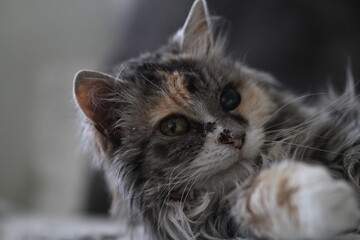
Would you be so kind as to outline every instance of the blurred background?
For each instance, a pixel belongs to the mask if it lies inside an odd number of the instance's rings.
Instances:
[[[70,0],[61,1],[49,0],[0,0],[0,62],[1,82],[0,91],[1,103],[0,124],[1,128],[0,159],[0,208],[10,208],[64,214],[82,211],[88,186],[89,163],[84,160],[77,132],[78,126],[72,92],[72,81],[75,73],[83,68],[98,69],[104,62],[106,50],[112,37],[109,28],[111,10],[117,8],[113,13],[115,18],[123,14],[124,7],[128,8],[132,1],[122,0],[118,1]]]
[[[81,150],[81,143],[78,132],[79,126],[72,94],[72,81],[76,72],[83,68],[97,70],[106,69],[123,60],[160,47],[184,22],[193,1],[189,0],[49,0],[0,0],[0,150],[0,220],[18,213],[33,213],[50,216],[96,214],[106,215],[109,204],[109,198],[100,173],[92,170],[89,156]],[[344,84],[346,66],[351,62],[355,80],[359,81],[360,61],[360,2],[356,0],[321,0],[317,1],[259,0],[248,1],[244,0],[208,0],[210,12],[218,16],[222,16],[229,31],[229,52],[235,58],[241,59],[250,66],[270,72],[289,88],[298,93],[322,91],[322,86],[329,81],[341,89]]]

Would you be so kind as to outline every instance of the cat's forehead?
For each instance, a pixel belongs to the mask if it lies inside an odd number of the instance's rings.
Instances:
[[[164,117],[174,114],[178,114],[183,115],[202,121],[204,117],[209,115],[206,110],[209,100],[204,97],[204,85],[200,84],[197,84],[199,80],[193,76],[176,71],[172,72],[166,72],[160,71],[159,74],[163,80],[163,86],[167,89],[163,92],[158,94],[156,99],[150,112],[150,121],[154,124]],[[208,95],[212,94],[210,91]]]
[[[192,118],[199,118],[200,121],[205,116],[209,105],[214,105],[223,87],[227,83],[219,75],[218,70],[211,68],[208,64],[195,59],[187,58],[181,58],[176,56],[168,57],[170,56],[162,57],[153,56],[143,59],[139,59],[128,64],[121,77],[125,78],[128,81],[134,82],[143,94],[142,102],[149,110],[150,122],[155,123],[162,118],[172,114],[179,114],[188,116]]]
[[[223,75],[219,71],[216,66],[212,66],[207,63],[197,59],[168,54],[164,55],[155,54],[136,59],[125,64],[121,69],[121,78],[135,83],[142,91],[150,93],[158,93],[163,90],[167,90],[171,93],[178,91],[188,96],[211,89],[218,89],[223,79],[215,75]]]

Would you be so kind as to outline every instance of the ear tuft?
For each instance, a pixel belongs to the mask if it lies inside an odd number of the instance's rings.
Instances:
[[[208,10],[207,5],[205,0],[196,0],[192,6],[184,25],[180,31],[181,37],[180,42],[181,52],[191,53],[199,55],[206,55],[211,49],[213,44],[211,28]]]

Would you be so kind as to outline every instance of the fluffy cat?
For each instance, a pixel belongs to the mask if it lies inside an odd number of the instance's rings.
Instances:
[[[77,104],[83,113],[84,138],[95,151],[95,156],[105,173],[113,198],[113,209],[125,204],[130,219],[144,226],[146,239],[257,239],[261,238],[282,239],[329,239],[347,231],[355,230],[360,220],[357,195],[359,190],[360,156],[360,106],[351,80],[343,94],[339,96],[331,92],[319,95],[316,104],[309,105],[303,101],[307,96],[295,97],[284,90],[270,75],[250,68],[225,56],[223,39],[214,35],[205,0],[196,0],[183,27],[179,30],[165,47],[153,53],[147,53],[116,66],[114,72],[108,74],[85,70],[79,72],[75,78],[74,93]]]

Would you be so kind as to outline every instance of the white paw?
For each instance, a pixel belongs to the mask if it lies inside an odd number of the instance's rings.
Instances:
[[[258,236],[281,240],[285,240],[324,239],[329,240],[340,234],[357,228],[360,218],[360,211],[355,193],[350,186],[345,181],[333,179],[330,175],[329,171],[323,167],[313,166],[301,163],[287,162],[283,162],[264,171],[250,183],[249,187],[244,188],[245,197],[240,197],[235,208],[234,213],[238,208],[243,213],[241,220],[251,228],[254,232]]]
[[[299,238],[314,239],[327,239],[349,230],[355,229],[359,225],[360,215],[357,199],[353,190],[345,181],[333,179],[325,168],[305,165],[303,164],[297,164],[297,169],[290,178],[289,185],[298,190],[292,196],[291,200],[297,209],[298,219],[298,224],[297,233]]]

